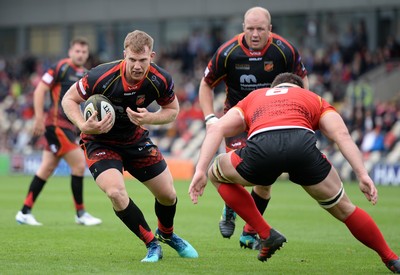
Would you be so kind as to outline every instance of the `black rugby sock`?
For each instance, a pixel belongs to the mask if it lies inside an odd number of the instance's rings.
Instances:
[[[28,193],[25,199],[24,204],[21,210],[22,214],[26,214],[30,213],[37,198],[41,192],[46,182],[46,181],[40,178],[36,175],[35,175],[32,180],[29,188]]]
[[[146,244],[150,242],[155,238],[149,226],[146,221],[142,212],[134,203],[129,197],[129,203],[126,209],[119,211],[114,211],[115,213],[128,228]]]
[[[163,236],[168,238],[172,235],[173,231],[173,226],[175,214],[176,213],[177,197],[176,200],[174,204],[170,206],[166,206],[161,204],[155,198],[155,212],[158,219],[158,226],[159,230],[163,233]]]
[[[73,196],[75,207],[78,217],[80,217],[84,212],[83,193],[83,178],[84,177],[80,176],[71,175],[71,188]]]

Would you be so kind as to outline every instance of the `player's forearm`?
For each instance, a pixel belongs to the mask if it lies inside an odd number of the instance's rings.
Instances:
[[[43,119],[44,117],[44,100],[38,99],[40,100],[36,100],[35,98],[34,103],[34,114],[36,119]]]
[[[323,132],[325,136],[332,140],[338,145],[339,149],[343,155],[350,164],[358,178],[363,175],[368,174],[364,165],[361,153],[357,146],[352,139],[345,124],[343,120],[339,114],[335,112],[328,112],[321,118],[320,123],[320,128]]]
[[[158,125],[167,124],[173,122],[176,118],[178,114],[179,110],[172,108],[160,108],[160,110],[152,114],[154,114],[151,124]]]
[[[62,101],[62,106],[65,113],[69,120],[81,130],[81,125],[85,123],[83,116],[81,112],[80,105],[76,102],[68,97],[64,97]]]
[[[44,86],[44,84],[40,83],[34,92],[34,98],[33,103],[35,118],[38,119],[43,119],[44,115],[44,105],[46,90]]]
[[[213,114],[214,112],[213,102],[214,98],[213,93],[213,89],[202,79],[200,84],[199,91],[199,103],[205,117],[210,114]]]
[[[363,159],[360,151],[354,142],[349,134],[345,134],[341,136],[340,136],[336,142],[339,148],[339,149],[348,162],[349,162],[355,173],[358,178],[368,173],[364,165]]]
[[[223,137],[222,133],[220,129],[214,125],[212,125],[207,129],[207,133],[205,138],[201,147],[200,154],[198,162],[196,166],[196,171],[206,173],[208,168],[218,149],[222,141]]]

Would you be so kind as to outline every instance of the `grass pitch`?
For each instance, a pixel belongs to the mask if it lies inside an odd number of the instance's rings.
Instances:
[[[51,177],[34,207],[33,213],[39,222],[45,224],[40,227],[18,225],[15,220],[15,215],[22,205],[31,177],[21,176],[0,176],[0,274],[193,274],[377,274],[391,274],[374,251],[370,250],[354,239],[343,223],[336,220],[321,208],[298,186],[286,181],[280,181],[274,184],[272,198],[265,216],[269,223],[287,237],[288,243],[265,263],[259,262],[256,257],[257,251],[239,248],[239,236],[244,222],[238,217],[236,230],[231,239],[223,239],[219,233],[218,224],[221,213],[223,202],[210,182],[198,205],[193,205],[187,193],[189,181],[176,181],[175,186],[179,197],[175,226],[176,233],[187,240],[196,248],[200,255],[199,259],[182,259],[169,247],[163,244],[164,258],[158,263],[140,263],[146,253],[146,249],[142,242],[127,229],[115,215],[108,199],[90,178],[85,179],[85,204],[88,211],[103,220],[103,225],[92,227],[79,226],[74,223],[74,210],[68,177]],[[374,218],[392,249],[400,254],[400,187],[379,186],[379,200],[377,206],[372,206],[358,189],[358,185],[346,183],[345,188],[353,202],[368,212]],[[126,181],[128,192],[137,205],[142,209],[152,230],[156,228],[157,222],[154,212],[154,200],[149,191],[138,182],[131,179]]]

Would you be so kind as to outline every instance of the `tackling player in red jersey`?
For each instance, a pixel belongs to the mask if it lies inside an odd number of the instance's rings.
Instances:
[[[174,220],[177,202],[177,196],[173,183],[173,179],[162,154],[158,148],[149,137],[149,131],[142,126],[146,124],[164,124],[174,121],[179,111],[179,104],[174,92],[174,84],[170,74],[152,62],[155,52],[153,52],[153,40],[147,33],[137,30],[127,34],[124,43],[124,59],[100,65],[89,71],[87,75],[70,88],[62,102],[63,107],[68,117],[81,131],[81,142],[86,154],[87,163],[95,181],[110,199],[116,215],[133,233],[143,241],[148,250],[146,257],[141,262],[156,262],[162,259],[163,255],[159,241],[166,243],[178,252],[181,257],[188,258],[198,258],[198,253],[189,243],[174,233]],[[158,226],[154,235],[142,212],[129,196],[126,190],[123,173],[124,169],[145,185],[155,197],[155,212],[158,219]],[[104,94],[112,103],[115,110],[115,121],[113,125],[110,113],[103,120],[97,121],[95,112],[86,122],[80,111],[79,104],[87,99],[91,94]],[[155,100],[161,108],[156,112],[150,112],[146,109]]]
[[[194,177],[189,188],[190,197],[195,204],[203,193],[208,179],[212,182],[225,202],[245,221],[253,227],[261,238],[258,259],[264,262],[283,246],[287,239],[267,223],[259,212],[254,201],[243,186],[272,185],[282,173],[287,172],[291,181],[299,185],[325,209],[333,216],[345,224],[355,238],[378,254],[383,262],[392,272],[400,273],[400,260],[397,254],[390,249],[377,225],[369,214],[352,203],[345,192],[342,182],[336,170],[316,146],[317,139],[314,131],[319,130],[327,137],[336,143],[341,152],[350,164],[359,181],[359,186],[368,201],[375,205],[378,198],[378,192],[363,163],[361,153],[352,139],[342,118],[329,103],[314,93],[303,88],[302,78],[290,73],[284,73],[277,76],[271,87],[254,91],[232,108],[217,122],[209,126],[201,150]],[[209,169],[207,169],[224,137],[234,135],[243,131],[248,131],[248,138],[246,147],[218,155]]]
[[[83,178],[86,166],[83,152],[76,142],[78,135],[77,129],[68,119],[62,109],[61,104],[62,98],[71,85],[81,78],[87,70],[84,66],[89,56],[89,44],[85,38],[78,37],[72,40],[68,54],[69,58],[62,59],[47,70],[34,92],[34,101],[35,119],[33,133],[36,137],[44,134],[46,139],[46,146],[43,151],[41,164],[32,180],[22,209],[17,213],[16,218],[17,222],[21,224],[34,225],[41,225],[31,213],[33,207],[47,180],[53,173],[62,158],[67,162],[71,169],[71,186],[76,212],[75,219],[76,223],[89,226],[100,224],[102,221],[86,212],[83,200]],[[50,92],[51,105],[46,117],[44,110],[45,100],[47,92]]]
[[[277,34],[272,32],[271,17],[269,11],[260,7],[255,7],[248,10],[244,15],[243,32],[221,45],[210,61],[200,84],[199,93],[199,100],[207,125],[217,121],[214,110],[213,97],[213,90],[222,80],[225,84],[226,90],[226,99],[224,107],[224,113],[255,89],[270,87],[273,80],[279,73],[288,72],[294,73],[302,77],[306,88],[308,88],[307,71],[302,63],[300,55],[297,50],[289,41]],[[220,223],[220,231],[223,237],[230,238],[234,232],[236,215],[229,206],[225,205]],[[271,195],[269,186],[255,186],[251,193],[261,214],[266,210]],[[240,247],[257,249],[257,236],[252,227],[246,224],[240,237]],[[227,151],[238,149],[246,145],[246,133],[242,133],[235,136],[226,138],[225,142]]]

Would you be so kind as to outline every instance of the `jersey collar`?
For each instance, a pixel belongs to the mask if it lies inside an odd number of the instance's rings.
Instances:
[[[126,63],[124,59],[120,64],[121,76],[123,87],[125,92],[129,92],[140,89],[148,73],[148,70],[146,73],[144,78],[137,83],[133,85],[127,82],[125,75],[126,69]]]
[[[240,46],[243,50],[247,56],[255,57],[259,56],[263,56],[268,48],[272,42],[272,32],[270,32],[270,35],[268,39],[267,43],[262,50],[258,51],[256,51],[250,50],[250,49],[245,40],[245,38],[244,33],[241,33],[238,37],[238,42]]]

